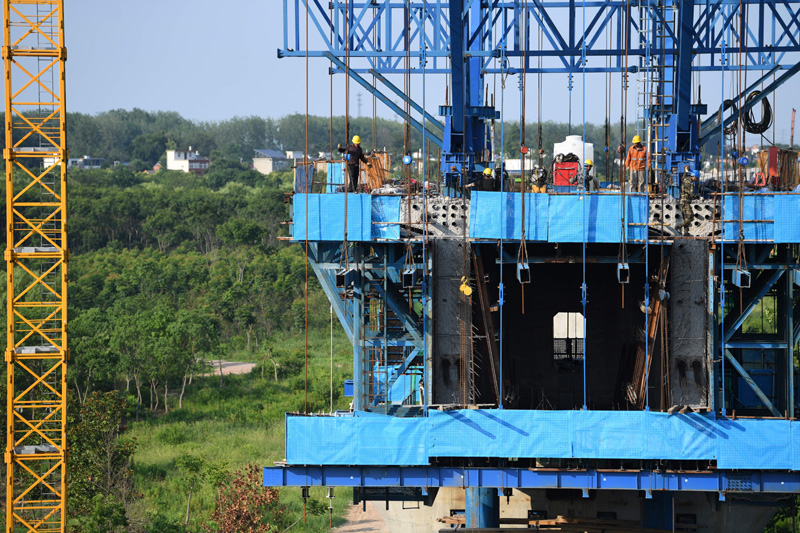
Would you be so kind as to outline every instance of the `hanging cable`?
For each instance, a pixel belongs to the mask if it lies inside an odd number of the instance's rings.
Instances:
[[[582,203],[582,276],[581,295],[583,327],[583,410],[588,410],[587,393],[587,333],[586,329],[587,317],[587,287],[586,266],[587,226],[586,207],[589,202],[588,195]],[[582,92],[583,152],[584,160],[586,155],[586,69],[587,59],[586,36],[586,0],[582,0],[582,23],[581,56],[582,82]],[[585,185],[588,174],[584,166],[584,175],[583,184],[577,185],[585,191]],[[584,165],[586,161],[581,161],[578,165]]]
[[[743,119],[743,124],[744,128],[748,133],[761,134],[765,132],[771,127],[773,118],[772,113],[772,108],[767,97],[761,100],[762,110],[762,115],[761,120],[756,121],[753,109],[750,109]],[[747,98],[745,102],[750,102],[762,94],[760,90],[753,91]]]

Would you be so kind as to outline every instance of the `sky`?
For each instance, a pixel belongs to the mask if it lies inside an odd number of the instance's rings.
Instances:
[[[67,64],[67,110],[92,114],[114,109],[171,110],[197,121],[220,121],[236,116],[255,115],[274,118],[306,111],[305,60],[301,58],[277,59],[277,49],[283,45],[282,0],[108,0],[66,0],[65,27],[69,58]],[[582,76],[576,77],[572,95],[573,123],[587,122],[602,123],[606,115],[604,100],[606,85],[603,75],[588,76],[585,108]],[[570,106],[566,75],[547,75],[542,96],[543,120],[567,122]],[[311,59],[309,67],[309,113],[326,116],[331,112],[328,67],[326,59]],[[794,80],[777,94],[776,137],[787,140],[794,96],[800,92],[800,82]],[[435,114],[444,99],[444,76],[426,76],[425,107]],[[518,85],[514,79],[506,90],[504,110],[506,120],[519,120],[520,110]],[[703,94],[711,112],[720,105],[720,78],[705,75]],[[361,116],[372,115],[372,97],[354,85],[351,89],[351,115],[358,115],[357,93],[363,93]],[[345,114],[344,76],[335,76],[333,98],[335,115]],[[529,77],[526,116],[529,122],[537,120],[536,80]],[[417,76],[411,97],[423,103],[421,81]],[[613,96],[612,120],[620,120],[619,92]],[[379,102],[378,115],[396,120],[396,116]],[[634,104],[632,95],[627,116],[632,120]],[[402,87],[402,78],[392,80]]]

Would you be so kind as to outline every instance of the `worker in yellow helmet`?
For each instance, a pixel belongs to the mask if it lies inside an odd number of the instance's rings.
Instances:
[[[569,183],[571,184],[578,183],[578,190],[596,191],[598,187],[597,181],[591,173],[593,166],[593,161],[590,159],[585,160],[584,168],[577,172],[573,177],[569,179]]]
[[[360,136],[356,135],[352,139],[352,143],[344,147],[340,144],[337,145],[337,150],[341,153],[346,154],[348,174],[349,178],[348,191],[353,192],[357,190],[359,173],[360,173],[360,161],[370,167],[372,166],[366,158],[360,145],[361,141]]]
[[[632,140],[633,144],[628,151],[625,164],[629,171],[630,178],[629,180],[631,192],[644,192],[647,185],[647,169],[649,165],[647,154],[647,149],[643,145],[640,136],[635,135]]]

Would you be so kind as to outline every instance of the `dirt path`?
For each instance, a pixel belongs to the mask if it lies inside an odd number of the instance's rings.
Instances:
[[[222,361],[222,376],[232,374],[248,374],[256,365],[255,363],[243,362],[236,362]],[[208,361],[212,368],[210,373],[219,375],[220,364],[220,360]]]
[[[339,533],[364,533],[373,532],[388,533],[391,531],[384,521],[382,517],[371,502],[366,504],[366,511],[363,511],[361,504],[350,506],[346,516],[347,521],[343,526],[330,530]]]

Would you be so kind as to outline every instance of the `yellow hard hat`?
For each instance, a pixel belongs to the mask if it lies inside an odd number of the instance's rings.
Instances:
[[[484,169],[483,174],[489,176],[491,176],[492,172],[492,169],[487,167],[487,168]]]
[[[587,159],[586,161],[585,159],[585,165],[588,166],[593,166],[593,161],[591,159]]]
[[[360,136],[356,135],[352,138],[352,142],[355,144],[360,144],[361,142]]]
[[[632,141],[634,144],[639,143],[641,143],[641,139],[639,135],[635,135],[632,140]]]

